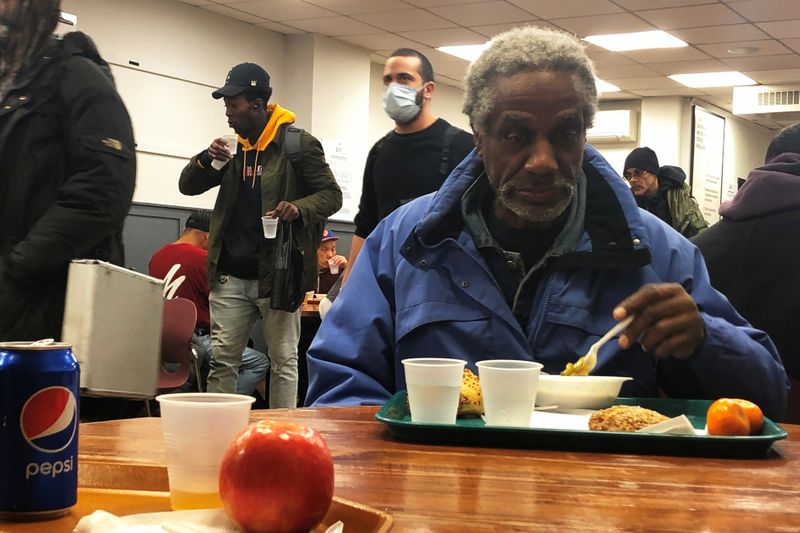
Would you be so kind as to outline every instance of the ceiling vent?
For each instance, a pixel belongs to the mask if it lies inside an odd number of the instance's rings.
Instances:
[[[781,123],[794,123],[800,120],[800,86],[788,86],[777,85],[773,86],[757,86],[733,87],[733,114],[752,118],[771,119]]]
[[[638,111],[634,110],[601,110],[596,113],[593,127],[587,131],[587,141],[595,144],[606,143],[635,142],[638,140]]]

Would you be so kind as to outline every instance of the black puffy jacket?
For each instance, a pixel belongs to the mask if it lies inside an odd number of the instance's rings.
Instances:
[[[128,114],[108,74],[84,55],[54,39],[46,45],[17,77],[14,87],[0,104],[0,341],[33,339],[49,337],[60,338],[67,273],[70,260],[77,258],[97,258],[117,262],[122,260],[121,231],[132,200],[136,169],[132,128]]]

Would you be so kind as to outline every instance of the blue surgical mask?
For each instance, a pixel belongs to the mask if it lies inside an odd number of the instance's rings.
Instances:
[[[418,96],[418,91],[412,87],[397,83],[390,83],[385,89],[383,97],[383,104],[384,110],[389,117],[396,122],[402,124],[412,121],[421,112],[421,107],[417,103]]]

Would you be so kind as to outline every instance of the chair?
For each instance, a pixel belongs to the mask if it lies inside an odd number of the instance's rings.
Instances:
[[[190,366],[195,358],[192,353],[191,341],[196,321],[197,312],[193,302],[184,298],[164,299],[164,304],[161,341],[161,363],[158,380],[158,393],[168,392],[184,385],[189,377],[190,373]],[[151,416],[149,401],[146,403],[148,416]],[[172,367],[178,366],[175,370],[169,370],[165,365]]]

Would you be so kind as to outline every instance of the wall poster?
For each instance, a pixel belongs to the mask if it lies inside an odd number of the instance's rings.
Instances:
[[[323,138],[321,142],[324,150],[326,160],[336,180],[342,191],[343,199],[342,209],[329,218],[338,221],[352,222],[357,212],[361,195],[363,164],[363,158],[358,158],[352,142],[346,140]]]
[[[710,225],[719,220],[718,209],[722,200],[725,123],[725,118],[695,105],[693,109],[693,134],[691,168],[691,184],[692,194],[697,200],[703,215]]]

